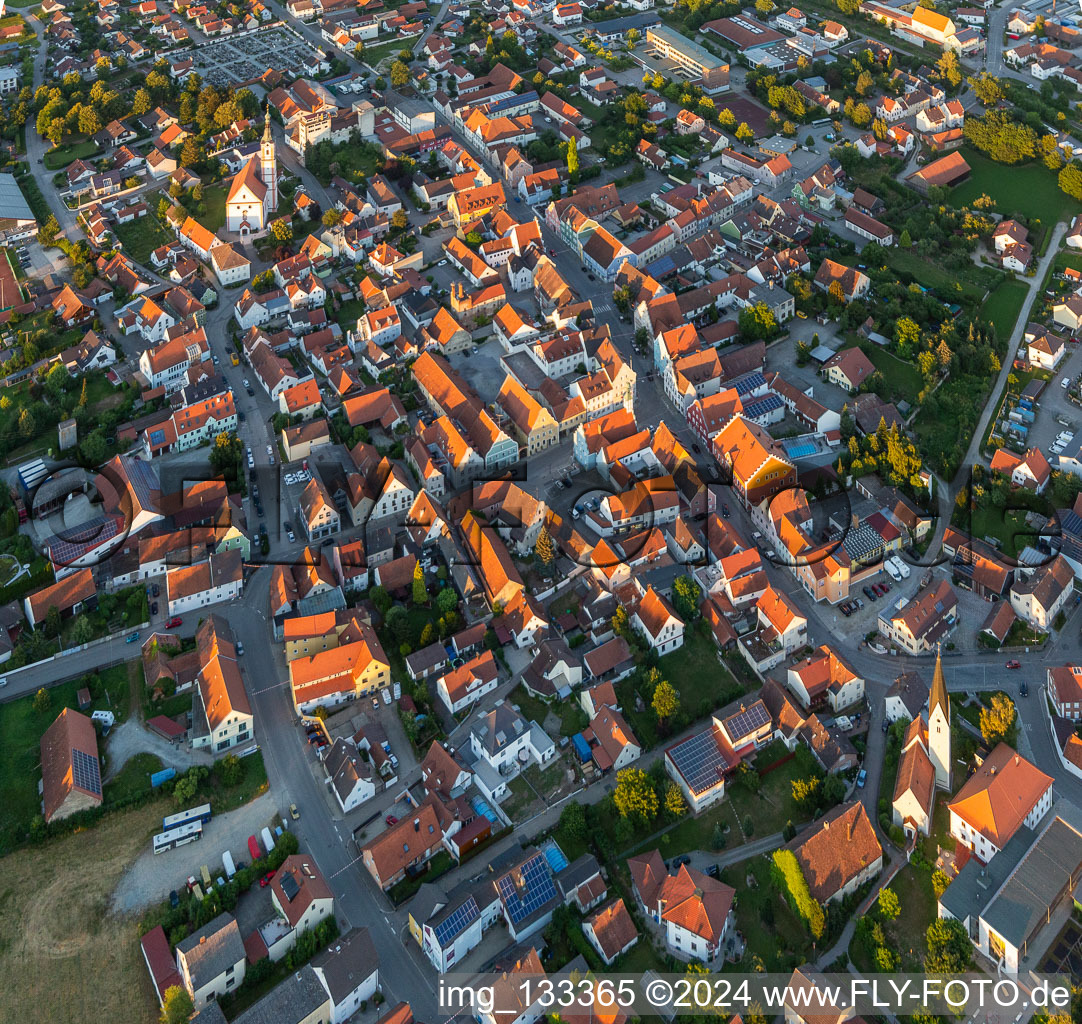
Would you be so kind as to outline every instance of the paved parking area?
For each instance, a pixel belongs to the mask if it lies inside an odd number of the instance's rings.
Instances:
[[[451,366],[460,372],[485,403],[495,402],[506,375],[500,364],[500,360],[504,353],[502,346],[494,336],[476,346],[474,350],[457,354],[451,357]]]

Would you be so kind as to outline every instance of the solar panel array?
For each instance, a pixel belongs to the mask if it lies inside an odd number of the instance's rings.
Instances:
[[[71,565],[89,551],[120,534],[123,519],[111,517],[97,517],[92,520],[66,531],[63,536],[55,535],[48,540],[45,545],[52,560],[56,565]]]
[[[505,909],[513,924],[517,924],[527,918],[557,896],[546,858],[541,853],[537,853],[516,870],[505,875],[499,879],[498,887]],[[516,884],[515,875],[520,876],[521,884]]]
[[[454,910],[448,917],[435,927],[434,932],[436,940],[442,948],[446,947],[449,943],[480,916],[479,907],[474,897],[470,896],[464,903]]]
[[[667,755],[687,782],[690,789],[695,792],[702,792],[714,785],[729,766],[718,745],[711,728],[688,739],[668,751]]]
[[[102,791],[99,761],[96,756],[92,756],[81,750],[72,749],[73,775],[75,785],[88,792],[100,795]]]
[[[737,739],[747,736],[766,725],[770,722],[770,717],[765,706],[760,700],[749,707],[735,714],[726,720],[725,725],[730,737]]]

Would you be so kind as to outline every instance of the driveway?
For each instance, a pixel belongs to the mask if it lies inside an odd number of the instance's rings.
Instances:
[[[181,772],[194,764],[211,766],[215,760],[208,752],[192,750],[185,746],[178,747],[150,730],[140,721],[135,718],[130,718],[111,732],[108,743],[109,768],[104,781],[108,781],[116,775],[128,760],[140,753],[152,753],[161,758],[164,766],[174,768]]]

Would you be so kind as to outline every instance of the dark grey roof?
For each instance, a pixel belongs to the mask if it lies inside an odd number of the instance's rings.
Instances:
[[[190,1019],[189,1024],[227,1024],[227,1020],[217,1001],[211,1001],[200,1011],[195,1016]]]
[[[993,930],[1014,946],[1019,947],[1037,933],[1046,921],[1049,909],[1054,908],[1065,892],[1070,896],[1078,884],[1082,865],[1082,832],[1057,815],[1044,829],[999,890],[980,917]]]
[[[1033,831],[1025,826],[1021,826],[1000,852],[996,854],[988,865],[983,865],[973,857],[969,859],[940,898],[940,903],[952,916],[960,921],[979,918],[993,896],[1030,847],[1034,836]]]
[[[898,676],[887,692],[887,698],[896,697],[900,699],[908,712],[911,720],[915,720],[927,702],[929,694],[929,687],[918,672],[905,672]]]
[[[255,1004],[234,1019],[233,1024],[293,1024],[306,1020],[329,1001],[329,995],[309,963],[275,987]]]
[[[324,760],[324,767],[339,797],[343,802],[350,796],[360,779],[370,780],[372,775],[371,764],[362,758],[355,743],[350,738],[338,737],[333,743]]]
[[[196,991],[221,974],[229,967],[245,959],[245,950],[237,923],[232,914],[222,913],[201,929],[193,933],[176,946],[177,951],[184,956],[193,987]]]
[[[498,752],[528,729],[528,724],[522,715],[513,709],[510,704],[505,703],[500,705],[487,714],[482,719],[472,730],[482,747],[491,754]]]
[[[557,883],[565,896],[574,892],[582,885],[600,873],[600,866],[595,856],[587,853],[582,855],[557,874]]]
[[[336,1005],[340,1004],[379,968],[379,957],[367,929],[363,927],[351,930],[313,958],[310,963]]]

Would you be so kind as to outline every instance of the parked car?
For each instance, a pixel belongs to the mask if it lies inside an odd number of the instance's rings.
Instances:
[[[135,631],[126,638],[126,643],[130,644],[136,642],[140,639],[140,635],[139,631]]]
[[[267,872],[260,880],[260,887],[263,888],[267,887],[270,883],[274,876],[274,872]]]
[[[300,816],[297,807],[295,803],[291,803],[289,809],[290,815],[293,820],[298,820]]]
[[[722,508],[722,516],[726,519],[730,517],[730,510],[727,504],[723,503]]]
[[[876,601],[878,596],[876,592],[868,585],[864,585],[862,590],[866,597],[871,601]]]
[[[238,640],[235,645],[236,651],[238,656],[244,656],[244,647],[242,641]]]
[[[1011,659],[1006,662],[1006,668],[1011,670],[1016,669],[1020,669],[1021,667],[1020,661],[1016,659]]]
[[[1020,684],[1019,692],[1021,697],[1028,697],[1029,690],[1027,681],[1023,680]]]
[[[863,789],[866,783],[867,773],[865,769],[861,769],[858,774],[856,781],[857,787]]]
[[[157,598],[160,594],[160,588],[158,584],[152,584],[152,596]]]
[[[176,890],[172,890],[170,893],[170,905],[174,908],[178,907],[179,903],[179,896]]]
[[[882,723],[882,732],[886,734],[889,730],[890,724],[885,718]]]
[[[399,819],[393,815],[387,815],[385,819],[387,825],[392,826],[397,824]]]
[[[851,614],[847,603],[845,603],[841,605],[840,604],[839,609],[843,615],[848,618]]]
[[[182,618],[179,616],[173,616],[166,624],[166,628],[172,628],[179,627],[182,623]]]
[[[697,443],[693,442],[691,447],[693,451],[697,454],[701,454],[701,448]]]
[[[157,615],[159,607],[157,602],[153,602],[151,606],[151,615]]]

